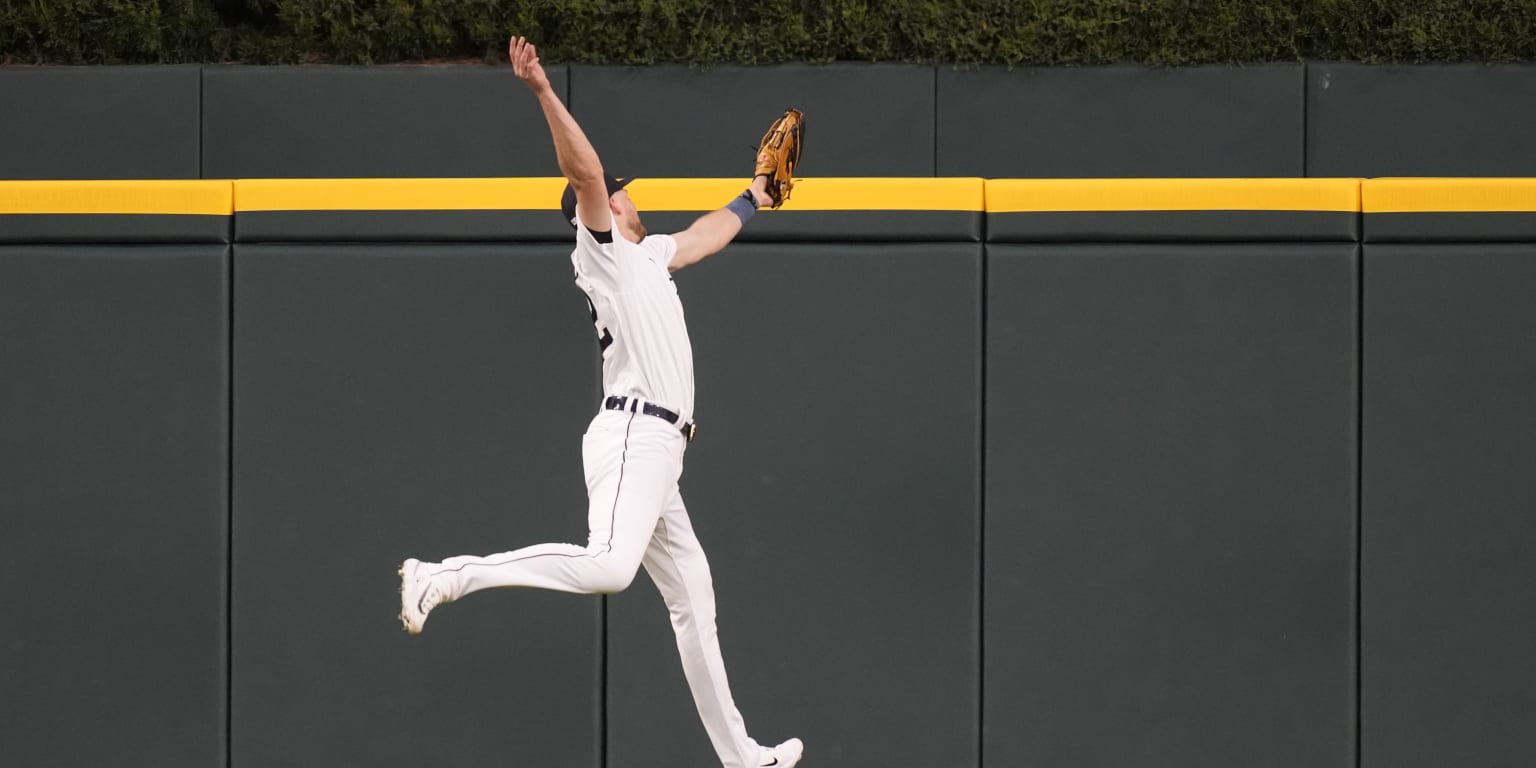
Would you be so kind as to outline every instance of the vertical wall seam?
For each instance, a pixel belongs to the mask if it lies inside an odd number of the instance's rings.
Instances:
[[[933,95],[932,108],[933,137],[932,146],[932,175],[938,178],[939,132],[939,100],[938,71],[939,65],[935,64],[932,69],[932,91]]]
[[[976,716],[975,733],[976,765],[981,768],[985,765],[985,651],[985,573],[986,477],[987,461],[986,442],[987,408],[987,385],[989,266],[988,230],[989,220],[986,181],[982,180],[983,191],[980,234],[981,242],[979,302],[979,353],[977,490],[978,498],[976,541],[976,655]],[[934,132],[935,176],[939,174],[939,105],[938,64],[934,76]]]
[[[609,652],[608,633],[608,595],[600,595],[598,603],[598,623],[597,698],[595,710],[597,738],[595,757],[598,768],[607,768],[608,758],[608,659]]]
[[[228,244],[226,248],[227,277],[226,404],[226,500],[225,504],[226,546],[225,579],[225,756],[225,768],[233,768],[233,599],[235,518],[233,513],[235,429],[234,406],[235,371],[235,259],[234,248],[235,218],[233,206],[233,184],[231,180],[231,211],[227,221]],[[206,67],[198,66],[198,178],[205,178],[206,135]]]
[[[1309,99],[1310,79],[1310,63],[1303,62],[1301,69],[1301,102],[1300,106],[1301,116],[1301,140],[1300,144],[1301,152],[1301,178],[1309,177],[1310,173],[1308,158],[1309,149],[1308,140],[1310,129]]]
[[[204,89],[205,67],[198,66],[198,102],[197,106],[198,122],[198,136],[197,149],[199,170],[198,175],[199,180],[205,178],[203,166],[204,162],[204,114],[205,110],[204,97]]]
[[[1354,765],[1359,768],[1363,765],[1363,521],[1364,402],[1365,370],[1364,340],[1365,262],[1366,254],[1362,229],[1361,241],[1357,246],[1356,283],[1356,371],[1355,412],[1355,517],[1354,521],[1355,553],[1353,594],[1354,620],[1354,656],[1353,660],[1354,692]]]
[[[225,535],[226,539],[225,590],[225,766],[229,768],[233,765],[233,627],[234,526],[233,503],[235,433],[234,404],[235,376],[234,370],[235,320],[234,310],[235,294],[235,267],[234,244],[226,245],[227,282],[226,411],[226,466]]]
[[[985,648],[985,560],[986,485],[987,364],[988,334],[987,318],[989,287],[988,273],[989,257],[987,245],[983,234],[980,259],[980,288],[978,326],[979,332],[978,377],[978,452],[976,553],[976,654],[976,763],[979,768],[984,764]],[[986,213],[982,213],[983,232],[985,232]]]

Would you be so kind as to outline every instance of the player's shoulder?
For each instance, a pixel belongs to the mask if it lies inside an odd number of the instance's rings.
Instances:
[[[578,248],[597,249],[603,246],[610,246],[614,243],[613,231],[593,231],[576,220],[575,225],[575,243]]]
[[[670,234],[649,234],[640,241],[638,246],[659,260],[663,264],[667,264],[677,249],[676,239]]]
[[[589,227],[578,217],[573,217],[570,221],[576,233],[576,239],[578,247],[585,245],[592,246],[611,245],[615,241],[617,233],[616,229],[617,221],[610,212],[608,212],[607,229],[595,230]]]

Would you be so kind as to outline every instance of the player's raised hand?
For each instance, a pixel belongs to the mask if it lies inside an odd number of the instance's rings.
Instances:
[[[539,60],[535,45],[522,36],[511,37],[509,44],[509,58],[517,77],[536,93],[548,90],[550,86],[547,76]]]

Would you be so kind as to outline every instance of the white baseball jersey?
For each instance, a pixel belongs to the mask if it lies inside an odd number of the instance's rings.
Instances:
[[[649,235],[636,245],[621,237],[610,211],[611,242],[601,244],[578,219],[576,245],[571,257],[577,286],[586,294],[601,348],[604,394],[637,397],[678,412],[682,422],[691,421],[694,407],[693,359],[683,309],[668,267],[678,248],[671,235]]]
[[[677,426],[647,414],[599,410],[582,438],[582,459],[588,494],[588,544],[546,543],[486,556],[463,555],[421,565],[425,574],[444,603],[487,588],[532,587],[585,594],[620,592],[627,588],[643,564],[668,607],[682,665],[700,717],[723,768],[791,767],[799,756],[799,744],[785,761],[751,737],[732,696],[717,635],[715,597],[709,564],[682,499],[679,483],[687,440]],[[601,243],[578,222],[573,262],[578,287],[587,295],[602,350],[604,394],[636,397],[669,408],[691,421],[694,392],[692,354],[681,304],[667,268],[678,246],[669,235],[650,235],[635,245],[611,229],[612,243]],[[425,587],[402,585],[402,618],[413,606],[425,621]]]

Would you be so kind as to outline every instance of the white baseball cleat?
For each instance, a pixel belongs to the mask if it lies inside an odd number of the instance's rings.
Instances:
[[[427,565],[416,559],[412,558],[404,561],[401,565],[398,572],[401,578],[400,596],[401,600],[401,609],[399,617],[406,631],[413,635],[420,634],[428,615],[434,607],[444,602],[446,595],[433,578]]]
[[[803,742],[797,738],[792,738],[776,746],[764,749],[759,764],[764,768],[792,768],[800,761],[803,751]]]

